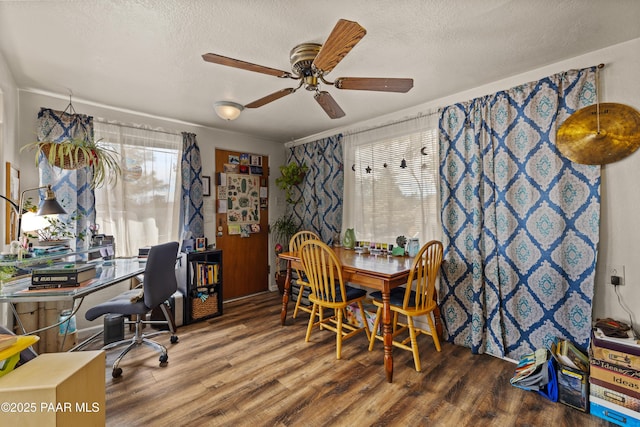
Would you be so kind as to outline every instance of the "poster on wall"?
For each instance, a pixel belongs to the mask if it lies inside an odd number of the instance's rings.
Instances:
[[[240,225],[260,223],[260,208],[259,185],[259,180],[257,176],[234,174],[227,174],[227,220],[229,225],[235,224]]]

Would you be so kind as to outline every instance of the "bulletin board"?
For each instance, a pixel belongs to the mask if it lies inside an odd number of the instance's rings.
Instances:
[[[228,224],[247,225],[260,223],[260,209],[259,186],[260,182],[259,177],[251,175],[233,174],[227,174],[226,178],[227,210],[227,216]]]
[[[20,172],[10,162],[6,162],[6,197],[12,200],[16,205],[19,203],[20,187]],[[18,216],[16,211],[7,201],[6,206],[6,212],[5,217],[6,219],[5,244],[8,244],[12,241],[18,239]]]
[[[216,229],[216,247],[223,250],[224,292],[224,300],[250,295],[268,290],[269,284],[268,246],[269,242],[268,228],[268,156],[221,149],[215,149],[215,178],[213,182],[212,194],[216,197],[215,225]]]

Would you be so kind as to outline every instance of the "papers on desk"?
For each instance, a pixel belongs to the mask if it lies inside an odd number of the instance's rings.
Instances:
[[[66,245],[55,245],[53,246],[34,246],[33,251],[34,255],[39,256],[46,255],[50,255],[68,252],[70,249],[70,247]]]
[[[4,350],[12,345],[17,342],[17,336],[8,334],[0,334],[0,350]]]

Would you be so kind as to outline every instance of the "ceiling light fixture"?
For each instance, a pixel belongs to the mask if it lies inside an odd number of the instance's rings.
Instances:
[[[220,101],[214,103],[214,109],[217,115],[221,118],[225,120],[234,120],[238,118],[241,112],[244,108],[243,106],[234,102],[226,101]]]

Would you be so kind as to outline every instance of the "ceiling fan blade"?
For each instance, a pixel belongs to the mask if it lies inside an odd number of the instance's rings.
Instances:
[[[323,45],[312,63],[313,67],[321,71],[325,74],[329,73],[350,51],[366,34],[366,30],[356,22],[340,19]]]
[[[334,85],[337,89],[360,90],[380,91],[393,92],[398,92],[407,93],[413,86],[413,79],[407,78],[366,78],[342,77],[335,80]]]
[[[285,88],[250,103],[244,106],[246,108],[257,108],[274,101],[292,93],[297,89],[291,88]]]
[[[314,97],[331,119],[335,119],[340,118],[345,116],[344,112],[334,99],[328,92],[324,91],[320,91],[315,94]]]
[[[207,53],[202,55],[202,56],[205,61],[227,66],[243,69],[249,71],[257,72],[283,78],[291,77],[291,73],[284,71],[255,64],[211,53]]]

